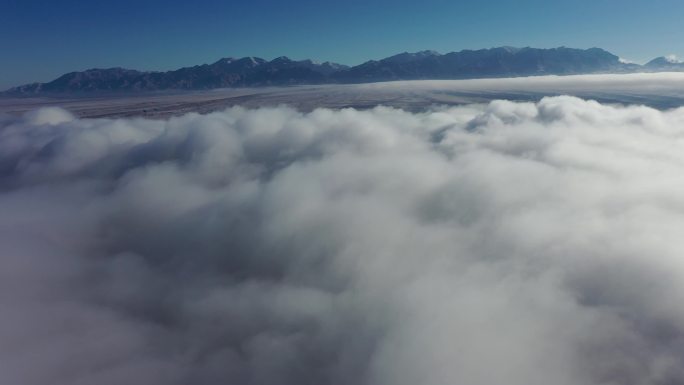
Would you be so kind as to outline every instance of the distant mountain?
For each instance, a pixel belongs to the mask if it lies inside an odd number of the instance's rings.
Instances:
[[[143,72],[118,68],[102,69],[91,69],[81,72],[68,73],[51,82],[29,84],[10,89],[5,93],[26,95],[33,94],[91,92],[146,91],[169,90],[194,90],[233,87],[304,84],[315,84],[327,82],[331,74],[347,69],[344,65],[327,62],[318,64],[310,60],[294,61],[286,57],[280,57],[270,61],[253,57],[221,59],[214,63],[182,68],[177,70],[165,72]]]
[[[668,57],[659,57],[645,64],[644,68],[655,71],[684,71],[684,62],[676,59],[676,57],[670,56]]]
[[[489,49],[460,51],[443,54],[434,51],[406,52],[380,60],[372,60],[353,67],[328,62],[318,63],[308,60],[295,61],[283,56],[270,61],[255,57],[233,58],[223,58],[212,64],[206,64],[164,72],[143,72],[119,68],[97,69],[68,73],[48,83],[35,83],[12,88],[3,94],[14,95],[175,90],[196,90],[231,87],[278,86],[286,85],[373,82],[397,80],[438,79],[457,79],[552,75],[671,71],[684,71],[684,64],[671,57],[657,58],[643,66],[626,62],[599,47],[584,50],[563,47],[550,49],[500,47]]]
[[[455,79],[493,77],[506,77],[540,75],[562,75],[587,73],[624,71],[624,65],[617,56],[598,48],[585,50],[565,48],[544,49],[501,47],[492,49],[468,50],[441,55],[431,51],[425,51],[414,54],[404,53],[377,61],[370,61],[334,75],[336,79],[346,82],[355,82],[424,79]]]
[[[128,88],[132,80],[144,74],[138,71],[119,68],[111,68],[109,69],[92,69],[81,72],[73,72],[65,74],[53,81],[48,83],[36,83],[25,85],[11,89],[7,92],[14,92],[26,94],[39,93],[59,93],[76,92],[99,91],[114,91]]]

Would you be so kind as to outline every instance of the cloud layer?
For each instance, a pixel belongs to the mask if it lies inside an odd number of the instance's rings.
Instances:
[[[78,120],[62,109],[45,108],[20,117],[0,117],[0,332],[0,384],[55,384],[258,384],[475,385],[678,384],[684,382],[684,247],[684,109],[663,112],[643,107],[615,107],[569,97],[554,97],[531,103],[496,102],[415,113],[380,107],[368,111],[319,109],[307,114],[288,108],[248,110],[237,108],[207,115],[191,114],[167,120]]]

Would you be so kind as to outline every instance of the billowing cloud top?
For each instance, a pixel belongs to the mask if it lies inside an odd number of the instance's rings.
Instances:
[[[0,120],[0,359],[0,384],[67,384],[258,384],[477,385],[684,384],[684,241],[684,109],[663,112],[643,107],[615,107],[569,97],[554,97],[531,103],[496,102],[416,113],[380,107],[368,111],[319,109],[305,114],[286,108],[248,110],[237,108],[207,115],[191,114],[168,120],[80,120],[61,109],[45,109]]]
[[[682,63],[677,56],[678,55],[670,54],[665,57],[668,62],[676,64]]]

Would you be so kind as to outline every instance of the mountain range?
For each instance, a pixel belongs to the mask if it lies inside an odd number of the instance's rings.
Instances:
[[[255,57],[233,58],[223,58],[212,64],[205,64],[164,72],[145,72],[120,68],[98,69],[67,73],[50,82],[28,84],[6,90],[3,94],[17,96],[46,94],[178,90],[197,90],[232,87],[247,87],[343,83],[361,83],[400,80],[489,78],[546,75],[569,75],[573,74],[684,71],[684,63],[672,57],[659,57],[643,65],[626,62],[610,52],[599,48],[579,49],[562,47],[550,49],[500,47],[491,49],[467,50],[442,54],[434,51],[406,52],[380,60],[372,60],[352,67],[330,62],[319,63],[309,60],[295,61],[283,56],[270,61]]]

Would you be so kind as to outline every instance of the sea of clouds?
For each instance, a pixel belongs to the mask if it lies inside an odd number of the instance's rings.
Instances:
[[[191,384],[292,385],[596,385],[672,385],[684,383],[684,108],[665,112],[638,106],[611,106],[569,97],[552,97],[533,103],[496,102],[413,113],[391,108],[298,111],[285,107],[250,110],[235,108],[207,115],[191,114],[166,120],[126,119],[77,119],[65,110],[44,107],[20,117],[0,116],[0,385],[180,385]]]

